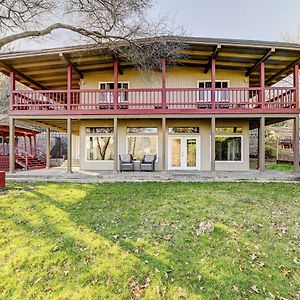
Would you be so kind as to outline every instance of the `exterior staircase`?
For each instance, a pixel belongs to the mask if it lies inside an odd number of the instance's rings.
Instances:
[[[27,152],[22,149],[16,147],[16,151],[15,160],[16,168],[21,169],[29,170],[36,169],[41,169],[46,167],[46,158],[45,153],[39,150],[37,150],[37,155],[35,156]]]

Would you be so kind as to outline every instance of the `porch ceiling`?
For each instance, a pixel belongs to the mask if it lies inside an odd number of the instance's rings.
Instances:
[[[58,132],[62,132],[66,133],[67,131],[67,120],[65,119],[46,119],[40,118],[42,119],[22,119],[22,122],[44,128],[50,128],[50,129]],[[79,120],[73,119],[72,122],[72,133],[76,135],[79,135]]]
[[[268,85],[274,84],[292,73],[293,65],[300,62],[300,44],[295,44],[283,43],[240,40],[192,38],[181,38],[179,41],[187,46],[181,52],[183,57],[175,62],[180,65],[198,67],[200,72],[208,71],[210,58],[215,54],[217,69],[241,70],[249,75],[251,87],[259,85],[259,72],[258,68],[254,68],[260,60],[265,60],[265,66],[266,80]],[[67,64],[72,64],[76,71],[73,77],[73,81],[72,85],[74,89],[79,88],[79,78],[86,73],[104,70],[111,70],[113,73],[113,63],[114,57],[104,44],[103,46],[81,46],[50,49],[34,51],[18,52],[0,55],[0,72],[8,75],[10,71],[14,70],[16,74],[17,79],[24,84],[34,89],[66,89],[67,83]],[[123,70],[134,66],[133,62],[126,61],[124,57],[120,56],[119,59]],[[174,38],[167,37],[165,42],[174,42]],[[146,44],[153,41],[145,39],[140,42]],[[120,47],[125,46],[120,43]]]

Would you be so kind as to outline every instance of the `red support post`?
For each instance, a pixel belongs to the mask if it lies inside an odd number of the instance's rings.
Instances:
[[[5,146],[5,136],[2,136],[2,154],[0,155],[6,155]]]
[[[70,111],[71,109],[71,94],[72,86],[73,74],[73,70],[71,65],[68,65],[67,70],[67,110]]]
[[[24,147],[23,147],[25,152],[27,152],[26,138],[26,135],[23,136],[24,143]]]
[[[215,98],[216,92],[215,94],[216,82],[216,61],[215,59],[211,59],[211,89],[211,98],[212,108],[214,111],[215,107]]]
[[[30,152],[31,155],[33,155],[32,140],[32,136],[28,136],[29,140]]]
[[[162,108],[163,110],[167,109],[166,100],[166,57],[163,57],[162,60],[162,67],[161,65],[162,73]]]
[[[10,111],[12,111],[15,103],[14,102],[14,92],[16,88],[16,79],[15,74],[14,72],[10,72]]]
[[[296,105],[296,108],[299,108],[299,66],[297,63],[293,68],[293,85],[295,89],[294,97],[294,101]]]
[[[38,156],[37,155],[37,145],[36,140],[36,136],[35,134],[33,138],[34,146],[34,157]]]
[[[117,111],[118,105],[118,65],[119,63],[117,59],[115,59],[114,62],[114,98],[113,96],[114,102],[114,110]]]
[[[259,101],[261,104],[261,108],[264,108],[265,106],[265,64],[266,63],[262,62],[260,64],[260,86]]]
[[[19,144],[18,146],[19,139],[16,135],[15,137],[15,147],[16,155],[19,155]]]

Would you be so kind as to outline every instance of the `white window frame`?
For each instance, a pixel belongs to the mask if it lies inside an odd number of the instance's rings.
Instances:
[[[128,139],[128,137],[155,137],[156,141],[156,163],[158,160],[159,155],[158,150],[158,134],[129,134],[127,132],[126,137],[126,153],[129,154]],[[140,160],[135,160],[138,161]]]
[[[203,97],[200,97],[201,93],[201,91],[198,92],[197,102],[202,103],[210,103],[211,101],[211,95],[209,94],[204,93]],[[199,88],[199,83],[203,83],[204,85],[209,82],[210,83],[213,81],[209,80],[197,80],[197,88]],[[230,88],[230,80],[217,80],[214,82],[221,82],[221,83],[225,82],[227,83],[227,87]],[[224,99],[226,100],[221,102],[223,103],[224,101],[224,103],[229,102],[229,99]],[[202,98],[204,99],[201,99]]]
[[[197,88],[199,88],[199,83],[204,83],[204,85],[209,82],[211,83],[211,80],[197,80]],[[215,80],[216,84],[218,82],[227,82],[228,86],[229,89],[230,87],[230,80],[226,79],[227,80]]]
[[[114,145],[115,143],[115,137],[114,133],[108,134],[104,134],[98,133],[100,134],[94,133],[87,133],[84,138],[85,138],[85,156],[85,162],[92,163],[97,163],[114,162],[114,158],[113,160],[91,160],[87,159],[87,142],[86,144],[87,138],[94,137],[112,137],[113,139]],[[87,127],[91,127],[89,126],[88,125],[85,129],[85,131]]]
[[[102,101],[105,103],[113,103],[113,94],[105,94],[101,96],[104,98],[104,102],[100,97],[101,103]],[[111,90],[107,88],[103,89],[101,89],[101,85],[103,84],[107,87],[108,84],[114,84],[114,82],[110,81],[104,82],[106,81],[101,81],[103,82],[98,82],[98,88],[100,91]],[[128,103],[129,101],[128,97],[127,96],[127,100],[123,99],[122,95],[119,94],[118,97],[118,102],[121,103]],[[122,85],[127,84],[128,88],[127,89],[131,88],[130,87],[130,82],[128,81],[120,81],[117,83]],[[120,88],[125,90],[127,90],[122,87]]]
[[[198,134],[180,134],[182,135],[176,134],[169,134],[168,139],[168,170],[195,170],[200,171],[201,169],[201,136]],[[196,167],[188,167],[184,168],[180,167],[172,167],[172,151],[171,142],[173,138],[179,138],[186,141],[188,139],[196,139],[197,146],[196,151]],[[181,149],[185,154],[186,156],[186,149]]]
[[[168,135],[171,136],[188,136],[186,135],[191,136],[199,136],[200,134],[200,126],[171,126],[167,128]],[[199,132],[197,133],[171,133],[169,132],[170,128],[177,128],[175,127],[180,128],[186,128],[197,127],[199,130]]]
[[[214,138],[221,137],[240,137],[241,139],[241,160],[238,161],[234,160],[229,160],[225,161],[221,160],[215,160],[215,162],[220,163],[243,163],[244,161],[244,136],[240,134],[230,134],[232,135],[224,134],[219,134],[214,136],[216,137]],[[210,137],[210,162],[211,160],[211,146],[212,142],[211,135]]]
[[[104,85],[110,84],[114,84],[114,82],[112,81],[100,81],[102,82],[98,82],[98,87],[101,91],[101,84],[106,84]],[[128,89],[130,88],[129,86],[130,82],[128,81],[118,81],[118,84],[122,84],[120,85],[126,84],[128,85]],[[122,86],[121,89],[123,88]]]

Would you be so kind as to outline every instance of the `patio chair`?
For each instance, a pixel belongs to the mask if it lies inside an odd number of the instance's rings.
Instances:
[[[154,172],[155,170],[155,163],[157,156],[158,155],[144,155],[144,157],[142,161],[140,163],[140,171],[147,171]]]
[[[134,171],[134,162],[133,158],[131,154],[123,154],[119,155],[120,166],[120,170],[121,172],[126,171]]]

